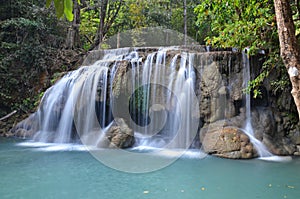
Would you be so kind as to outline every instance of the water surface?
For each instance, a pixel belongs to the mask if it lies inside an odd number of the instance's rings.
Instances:
[[[209,156],[203,159],[195,157],[182,157],[166,168],[153,172],[141,174],[126,173],[109,168],[94,158],[84,147],[68,145],[33,146],[22,144],[22,140],[0,138],[0,198],[90,198],[113,199],[123,198],[130,199],[142,198],[183,199],[188,198],[215,199],[224,198],[228,199],[239,198],[247,199],[260,198],[300,198],[300,158],[295,158],[288,162],[271,162],[260,160],[232,160],[217,158]]]

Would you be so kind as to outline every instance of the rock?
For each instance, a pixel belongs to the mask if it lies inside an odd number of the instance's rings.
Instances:
[[[293,136],[295,144],[300,145],[300,132],[298,131],[297,130],[294,134],[294,138]]]
[[[294,155],[300,156],[300,145],[296,145],[296,152],[294,152]]]
[[[299,156],[300,156],[300,152],[296,152],[292,155]]]
[[[223,84],[222,80],[222,76],[219,70],[219,68],[216,62],[212,62],[211,64],[203,69],[202,76],[201,84],[202,92],[201,101],[199,105],[201,104],[200,109],[201,115],[204,115],[207,119],[205,120],[212,122],[216,121],[222,117],[222,112],[220,104],[219,94],[218,92],[220,89],[220,93],[224,92],[225,88],[221,89],[219,88],[221,88]]]
[[[167,119],[168,116],[166,115],[168,114],[167,111],[164,106],[163,106],[159,104],[155,104],[153,105],[152,105],[149,111],[149,113],[151,120],[149,128],[150,128],[149,132],[153,135],[154,135],[160,132],[163,128],[166,123]]]
[[[128,88],[131,88],[130,85],[127,85],[131,82],[127,80],[129,79],[128,75],[130,75],[130,73],[127,73],[128,65],[129,64],[125,61],[122,61],[117,63],[118,65],[116,73],[111,86],[112,86],[112,93],[114,97],[118,97],[121,93],[122,92],[127,91]]]
[[[262,141],[264,145],[268,148],[270,152],[276,155],[292,155],[296,150],[296,143],[290,138],[285,135],[288,130],[282,127],[279,128],[277,127],[281,126],[279,122],[286,120],[285,118],[281,119],[275,111],[267,107],[255,107],[252,111],[252,125],[254,128],[254,132],[255,136],[258,140]]]
[[[106,134],[107,139],[110,141],[109,148],[127,148],[133,146],[134,142],[135,142],[133,130],[129,128],[124,119],[120,118],[115,118],[114,124],[109,128]]]
[[[28,130],[20,128],[16,130],[14,134],[16,136],[22,138],[28,138],[33,136],[34,132],[32,130]]]
[[[296,145],[290,142],[291,141],[287,138],[271,137],[264,136],[263,142],[267,147],[270,151],[272,153],[276,155],[292,155],[296,150]]]
[[[218,129],[214,128],[210,131],[206,132],[206,134],[202,142],[202,145],[205,152],[211,154],[221,157],[236,159],[247,159],[257,157],[257,153],[252,144],[248,136],[240,129],[236,127],[232,126],[228,126]]]
[[[224,95],[228,94],[228,89],[224,86],[222,86],[218,91],[219,96],[220,95]]]
[[[2,136],[5,137],[13,137],[14,135],[10,132],[5,132],[7,133],[3,133]]]
[[[24,138],[29,138],[33,136],[36,131],[37,133],[38,125],[38,121],[36,117],[36,114],[31,114],[29,117],[24,120],[20,122],[16,125],[10,130],[10,133],[17,137]]]

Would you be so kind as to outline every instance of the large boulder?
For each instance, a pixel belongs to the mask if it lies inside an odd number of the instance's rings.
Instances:
[[[106,137],[109,141],[110,143],[108,147],[111,148],[127,148],[133,146],[134,142],[135,142],[134,133],[132,129],[128,126],[123,118],[115,118],[114,124],[110,127],[106,133]]]
[[[236,159],[247,159],[257,157],[257,153],[253,145],[250,141],[249,137],[240,129],[236,127],[232,126],[228,126],[226,127],[222,127],[218,129],[217,128],[213,128],[207,131],[203,139],[202,144],[204,151],[209,154],[215,155],[221,157]]]

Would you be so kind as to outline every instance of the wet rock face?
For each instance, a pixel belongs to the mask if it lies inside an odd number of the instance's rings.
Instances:
[[[254,133],[256,138],[263,142],[270,152],[276,155],[289,155],[293,154],[296,150],[296,142],[295,142],[287,136],[285,134],[289,131],[281,126],[286,122],[283,122],[281,117],[278,116],[276,112],[267,107],[255,107],[252,111],[252,124],[254,128]]]
[[[204,118],[204,122],[209,123],[217,121],[221,119],[234,117],[239,111],[239,107],[235,105],[236,101],[242,100],[243,96],[242,88],[243,86],[243,76],[242,63],[238,54],[231,52],[212,52],[205,54],[197,54],[197,58],[196,61],[200,62],[196,64],[197,72],[198,72],[197,81],[196,93],[199,97],[199,108],[201,116]],[[202,60],[206,60],[206,62],[200,61]]]
[[[33,136],[37,130],[38,128],[38,123],[36,121],[36,116],[34,113],[27,118],[21,122],[19,123],[10,130],[11,135],[13,135],[22,138],[29,138]]]
[[[129,128],[124,119],[120,118],[115,118],[114,124],[109,128],[106,134],[106,138],[109,140],[110,144],[109,143],[109,148],[125,148],[132,147],[135,142],[134,133],[132,129],[130,128]]]
[[[206,132],[202,144],[203,148],[205,152],[214,155],[221,157],[227,158],[238,159],[247,159],[257,157],[257,153],[251,142],[249,138],[243,131],[238,128],[234,127],[222,127],[219,129],[213,129]]]

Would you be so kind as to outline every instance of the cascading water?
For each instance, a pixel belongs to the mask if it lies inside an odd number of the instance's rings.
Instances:
[[[268,151],[268,150],[262,142],[255,138],[253,128],[251,121],[251,98],[250,94],[247,93],[245,99],[246,107],[245,105],[246,111],[246,119],[244,127],[244,131],[249,137],[254,146],[257,150],[259,156],[262,157],[266,157],[273,156],[273,154]],[[243,55],[243,66],[244,70],[243,73],[243,82],[244,80],[243,87],[246,88],[247,88],[250,80],[250,66],[249,59],[247,53],[248,52],[243,52],[242,57]]]
[[[170,63],[167,63],[167,51],[175,49],[163,48],[155,52],[151,53],[144,58],[135,50],[123,49],[116,51],[107,51],[104,57],[91,66],[85,66],[66,75],[45,93],[39,108],[36,114],[39,121],[38,130],[33,139],[37,141],[61,143],[78,142],[80,137],[82,143],[97,146],[103,146],[106,132],[115,117],[119,117],[118,113],[124,116],[126,120],[135,132],[136,145],[170,148],[188,148],[192,142],[196,133],[191,129],[198,129],[197,113],[195,109],[197,100],[193,97],[196,77],[193,65],[193,54],[177,51]],[[121,98],[127,100],[130,105],[120,108],[119,104]],[[141,60],[145,59],[144,64]]]
[[[271,161],[283,160],[272,155],[260,141],[255,138],[251,122],[250,95],[245,96],[246,120],[244,121],[239,111],[242,106],[242,87],[246,89],[250,76],[249,58],[243,53],[243,66],[240,62],[240,54],[231,51],[217,52],[208,52],[199,48],[163,47],[165,48],[126,48],[96,52],[92,52],[86,61],[87,65],[69,73],[60,79],[57,83],[47,90],[36,113],[17,125],[14,131],[18,137],[29,137],[36,141],[58,143],[79,143],[92,148],[109,148],[114,147],[125,148],[132,147],[132,150],[153,150],[169,157],[178,157],[191,146],[197,148],[202,147],[206,153],[222,153],[232,155],[237,153],[224,153],[223,142],[226,147],[226,140],[216,137],[219,133],[228,133],[224,131],[218,131],[220,125],[227,125],[240,126],[245,122],[243,131],[247,134],[251,142],[257,150],[260,157]],[[256,155],[251,152],[243,155],[248,158],[255,157],[247,155]],[[232,145],[230,150],[236,150],[237,145]],[[105,160],[111,162],[109,157]]]

